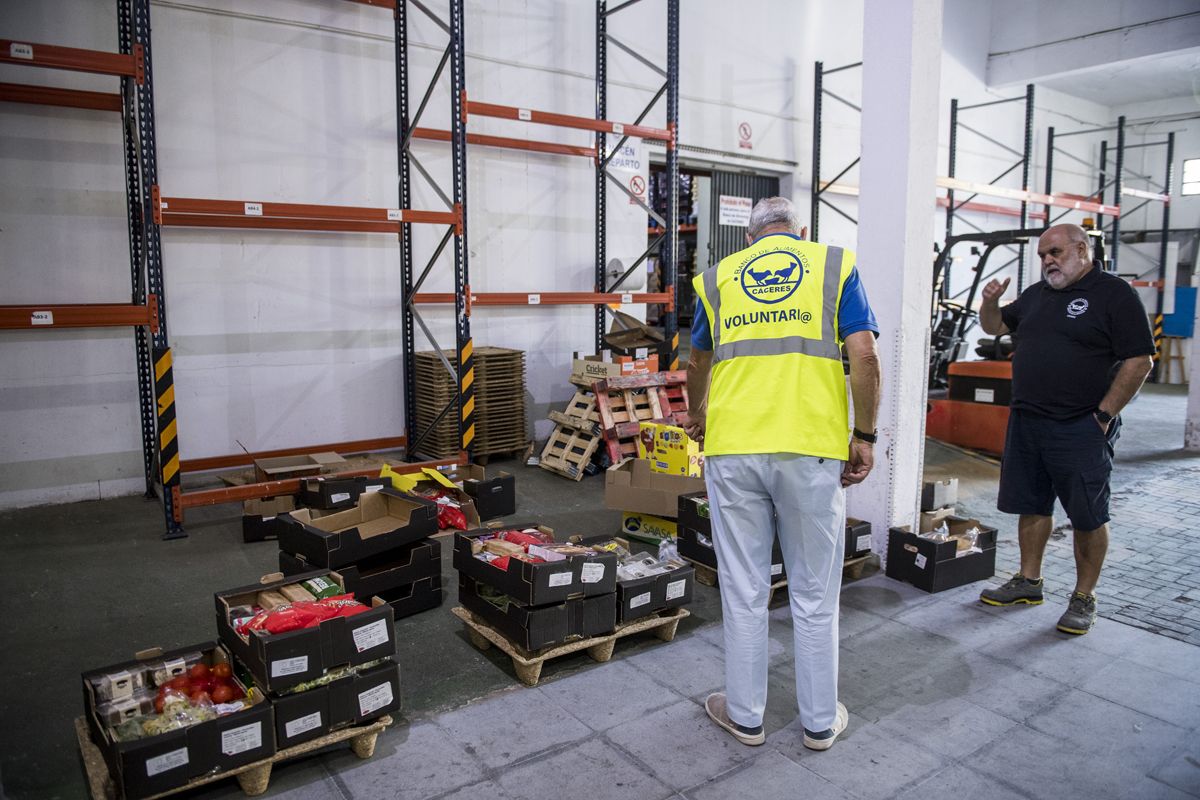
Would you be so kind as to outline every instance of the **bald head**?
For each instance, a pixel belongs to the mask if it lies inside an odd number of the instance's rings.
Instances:
[[[1044,280],[1053,288],[1061,290],[1075,283],[1092,269],[1092,258],[1091,247],[1088,235],[1081,226],[1070,224],[1062,224],[1049,227],[1038,239],[1038,255],[1041,262]]]

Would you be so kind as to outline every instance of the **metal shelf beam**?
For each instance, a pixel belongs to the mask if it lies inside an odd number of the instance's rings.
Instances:
[[[544,292],[535,293],[508,292],[504,293],[469,293],[468,307],[476,305],[487,306],[587,305],[613,305],[651,303],[667,305],[674,309],[673,292],[651,293]],[[452,293],[421,293],[413,296],[413,302],[419,304],[447,304],[455,302],[456,295]]]
[[[124,304],[71,304],[49,305],[0,305],[0,329],[83,328],[108,327],[149,326],[153,332],[158,328],[157,306],[152,295],[151,303],[146,305]]]
[[[0,102],[7,102],[119,112],[123,111],[123,100],[120,94],[9,83],[0,83]]]
[[[143,51],[140,45],[134,47],[132,53],[126,54],[0,39],[0,62],[20,65],[108,75],[133,77],[139,84],[143,82]]]
[[[569,115],[475,101],[467,101],[466,106],[468,115],[475,115],[522,121],[545,125],[585,130],[666,142],[673,145],[674,138],[671,130],[641,125],[620,123],[607,120]]]

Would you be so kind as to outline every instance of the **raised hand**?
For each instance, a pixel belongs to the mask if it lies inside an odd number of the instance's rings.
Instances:
[[[1003,282],[993,279],[988,282],[983,289],[982,294],[983,303],[992,303],[997,302],[1005,293],[1010,283],[1011,278],[1006,278]]]

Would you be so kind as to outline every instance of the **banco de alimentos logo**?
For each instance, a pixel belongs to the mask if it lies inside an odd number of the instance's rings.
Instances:
[[[790,297],[799,285],[808,269],[806,260],[798,254],[787,250],[778,250],[759,255],[743,266],[740,276],[740,285],[748,297],[758,302],[768,304],[778,303]]]

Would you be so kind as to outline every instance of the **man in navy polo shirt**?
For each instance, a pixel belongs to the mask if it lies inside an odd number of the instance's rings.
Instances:
[[[1057,496],[1073,525],[1077,580],[1066,611],[1057,623],[1057,630],[1076,635],[1088,633],[1096,618],[1095,590],[1108,545],[1109,486],[1114,448],[1122,424],[1118,414],[1140,388],[1152,368],[1155,348],[1144,307],[1134,289],[1093,261],[1087,235],[1079,226],[1064,224],[1048,228],[1037,241],[1044,276],[1003,309],[997,304],[1010,282],[993,280],[984,287],[980,318],[982,329],[992,336],[1012,332],[1015,340],[1011,408],[1002,463],[998,507],[1002,512],[1019,514],[1020,571],[1002,586],[984,590],[979,598],[986,604],[1001,606],[1043,603],[1042,557],[1053,528],[1052,511]]]

